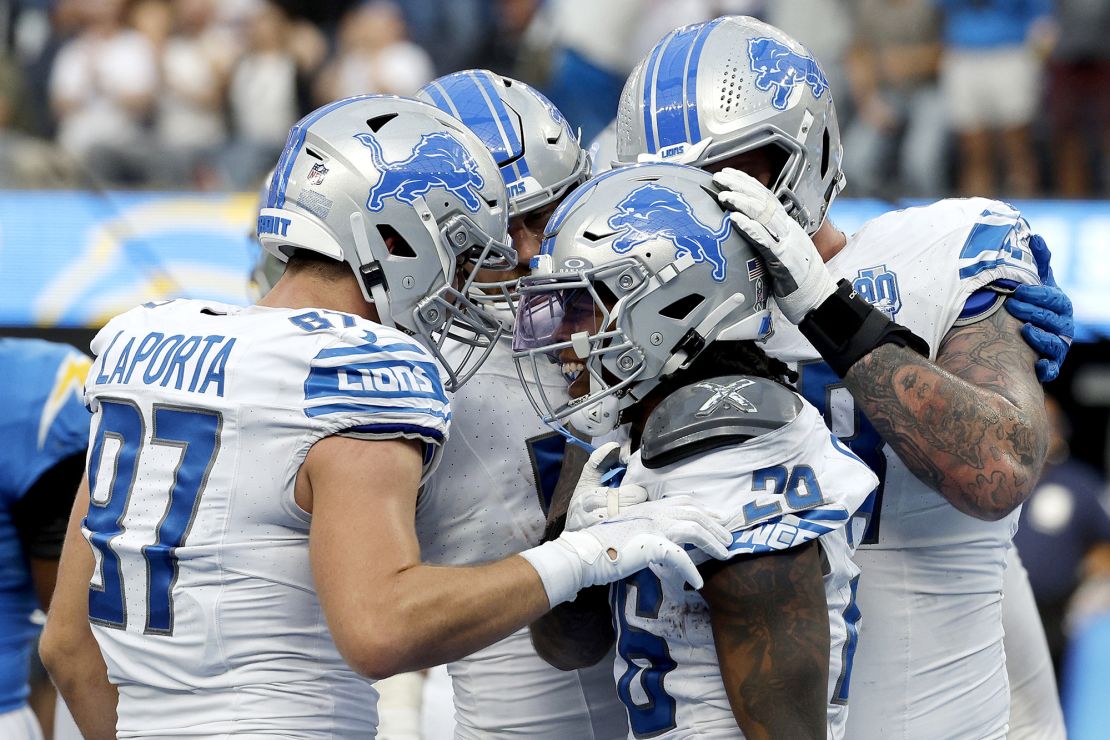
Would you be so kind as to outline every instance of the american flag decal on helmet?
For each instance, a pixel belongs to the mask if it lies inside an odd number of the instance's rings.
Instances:
[[[757,258],[751,258],[746,261],[747,272],[749,280],[753,280],[764,277],[765,272],[765,268],[761,259]]]

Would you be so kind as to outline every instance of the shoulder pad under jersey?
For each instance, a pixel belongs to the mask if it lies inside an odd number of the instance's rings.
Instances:
[[[685,386],[667,396],[651,413],[643,431],[640,448],[642,463],[648,468],[660,468],[699,453],[742,442],[780,428],[794,420],[802,409],[802,399],[787,388],[771,380],[752,376],[730,375],[710,379]]]

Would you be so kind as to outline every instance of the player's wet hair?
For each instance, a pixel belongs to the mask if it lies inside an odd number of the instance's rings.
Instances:
[[[678,388],[724,375],[747,375],[769,379],[795,391],[794,385],[799,375],[782,361],[771,357],[753,340],[738,341],[721,341],[713,342],[701,352],[689,366],[663,379],[655,392],[664,397]]]

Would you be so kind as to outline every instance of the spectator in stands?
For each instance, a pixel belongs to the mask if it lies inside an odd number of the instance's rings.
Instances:
[[[610,0],[601,4],[595,0],[550,0],[543,22],[550,23],[554,34],[555,54],[553,58],[552,75],[546,86],[545,92],[574,128],[581,128],[582,141],[589,141],[607,125],[617,107],[626,78],[638,60],[634,39],[638,29],[639,21],[649,4],[646,0]]]
[[[387,0],[375,0],[356,6],[343,17],[338,34],[338,50],[336,56],[323,69],[316,84],[316,103],[322,105],[337,99],[365,93],[383,93],[411,96],[435,76],[431,58],[421,47],[407,40],[404,19],[397,5]]]
[[[833,97],[837,102],[837,109],[842,121],[850,115],[850,108],[842,107],[842,102],[846,103],[852,99],[843,92],[846,87],[844,61],[853,38],[851,10],[849,0],[774,0],[767,3],[765,11],[758,16],[802,43],[818,60],[829,81]],[[740,14],[757,15],[749,8],[741,10]]]
[[[1001,143],[1003,150],[1000,158],[1006,172],[1005,193],[1021,197],[1033,196],[1037,188],[1037,169],[1030,136],[1030,125],[1038,105],[1040,89],[1040,66],[1037,52],[1045,33],[1051,26],[1051,0],[934,0],[944,12],[944,39],[946,48],[941,67],[941,83],[947,112],[959,139],[960,155],[959,188],[964,195],[992,196],[999,192],[995,177],[995,143]]]
[[[1083,561],[1092,551],[1110,555],[1110,516],[1106,483],[1097,471],[1070,457],[1068,441],[1071,435],[1070,423],[1058,403],[1046,394],[1046,404],[1052,435],[1045,467],[1040,481],[1023,507],[1014,541],[1029,573],[1030,583],[1041,615],[1053,660],[1058,670],[1065,647],[1064,615],[1070,598],[1080,582]]]
[[[182,181],[203,187],[208,180],[205,166],[211,157],[226,142],[225,99],[227,66],[220,37],[212,28],[214,0],[177,0],[174,4],[174,30],[161,52],[160,59],[163,85],[158,104],[156,129],[159,141],[176,165],[174,169]]]
[[[154,49],[147,37],[123,25],[124,0],[86,0],[79,4],[84,26],[79,35],[65,44],[56,57],[50,80],[50,94],[53,109],[58,120],[58,142],[96,175],[111,184],[144,182],[149,171],[147,125],[157,92],[158,74]]]
[[[1096,0],[1056,0],[1057,41],[1050,63],[1048,107],[1052,127],[1053,171],[1057,194],[1066,197],[1089,197],[1095,193],[1090,164],[1092,160],[1101,161],[1103,173],[1110,169],[1110,95],[1105,94],[1110,90],[1110,3]],[[1102,192],[1110,192],[1110,180],[1101,182]]]
[[[902,195],[935,197],[945,192],[943,151],[948,124],[937,83],[940,54],[940,15],[931,0],[850,0],[852,24],[856,33],[847,58],[848,77],[856,114],[845,135],[845,168],[853,194],[883,197]],[[888,175],[893,171],[894,182]]]
[[[290,129],[307,106],[305,92],[308,78],[318,67],[326,51],[326,45],[319,31],[305,23],[292,21],[276,3],[262,3],[250,21],[247,34],[247,49],[236,65],[231,77],[229,91],[230,116],[235,139],[223,160],[227,185],[239,189],[251,188],[276,162]]]

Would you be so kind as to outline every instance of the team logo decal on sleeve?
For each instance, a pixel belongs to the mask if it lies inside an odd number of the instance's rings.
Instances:
[[[422,135],[409,157],[391,162],[385,161],[380,144],[370,133],[360,133],[354,137],[370,150],[371,157],[380,174],[380,179],[369,191],[366,206],[369,211],[381,211],[386,197],[410,204],[436,187],[455,194],[471,212],[477,212],[480,206],[479,194],[485,182],[479,171],[477,162],[457,139],[448,132],[435,132]]]
[[[828,80],[817,63],[813,58],[795,50],[775,39],[767,37],[750,38],[748,51],[751,70],[757,73],[755,81],[756,88],[761,91],[773,91],[772,102],[773,107],[779,110],[785,110],[798,84],[808,85],[812,90],[814,97],[819,98],[829,87]]]
[[[888,269],[883,265],[862,269],[853,281],[853,289],[874,307],[885,314],[889,319],[894,320],[896,315],[902,306],[896,274]]]
[[[757,407],[738,391],[744,388],[753,385],[754,381],[747,379],[741,379],[724,386],[710,382],[697,383],[694,388],[707,390],[711,392],[710,396],[695,413],[695,417],[701,418],[710,416],[723,407],[728,406],[746,413],[753,413],[757,411]]]
[[[608,224],[612,229],[624,231],[611,244],[617,253],[623,254],[643,243],[660,239],[670,241],[676,250],[676,259],[688,254],[698,263],[707,262],[713,267],[712,278],[720,283],[725,280],[727,263],[721,247],[730,235],[730,224],[727,214],[716,231],[696,218],[688,202],[678,192],[654,183],[649,183],[633,191],[617,206],[618,212],[608,219]]]

